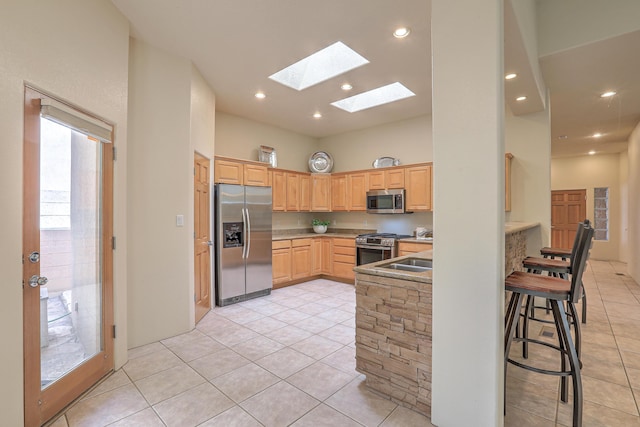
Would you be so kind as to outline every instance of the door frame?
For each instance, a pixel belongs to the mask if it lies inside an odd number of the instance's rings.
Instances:
[[[102,146],[102,210],[101,214],[102,232],[102,325],[103,349],[43,390],[41,388],[40,327],[40,288],[31,288],[28,284],[28,278],[34,275],[40,276],[40,263],[29,262],[29,254],[35,250],[40,251],[39,207],[40,189],[40,107],[42,97],[55,98],[31,87],[25,85],[24,106],[23,180],[23,332],[24,382],[24,422],[26,427],[39,426],[51,419],[69,404],[114,369],[114,342],[115,334],[113,296],[113,151],[108,147]],[[83,114],[91,115],[83,110]]]

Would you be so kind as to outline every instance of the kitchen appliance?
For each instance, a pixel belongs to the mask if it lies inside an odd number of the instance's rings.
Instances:
[[[356,265],[362,265],[397,257],[397,243],[399,239],[410,237],[410,235],[400,235],[392,233],[371,233],[369,234],[361,234],[356,237]]]
[[[214,212],[215,236],[215,284],[217,305],[223,306],[253,298],[270,294],[272,286],[272,195],[270,187],[259,187],[224,184],[216,184],[214,188],[215,207]]]
[[[405,213],[405,189],[389,189],[387,190],[375,190],[367,191],[366,196],[366,205],[368,213],[379,214],[400,214]]]

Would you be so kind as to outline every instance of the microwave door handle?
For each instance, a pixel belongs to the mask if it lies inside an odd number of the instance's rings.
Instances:
[[[247,233],[246,238],[246,253],[245,257],[248,259],[249,258],[251,242],[251,227],[250,214],[248,208],[245,208],[246,214]]]

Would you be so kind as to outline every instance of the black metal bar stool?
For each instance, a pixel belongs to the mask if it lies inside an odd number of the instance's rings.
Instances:
[[[568,402],[568,386],[567,377],[571,376],[573,389],[573,426],[578,427],[582,425],[582,415],[583,395],[580,362],[565,309],[565,303],[569,311],[575,313],[575,303],[579,300],[581,283],[593,237],[594,229],[588,224],[584,229],[578,243],[577,249],[572,263],[573,267],[570,281],[556,277],[522,272],[514,272],[505,279],[505,289],[512,292],[505,318],[505,353],[504,357],[505,383],[506,390],[507,363],[511,363],[522,368],[544,374],[561,376],[561,401]],[[558,345],[528,337],[525,333],[523,337],[515,337],[522,307],[522,303],[525,296],[538,296],[549,300],[558,337]],[[544,369],[518,362],[508,357],[512,341],[524,341],[545,346],[559,351],[561,359],[561,367],[559,371]],[[579,339],[579,321],[573,321],[577,339]]]
[[[585,218],[584,222],[578,224],[574,242],[571,250],[556,248],[545,248],[541,249],[542,258],[536,257],[526,257],[523,261],[523,266],[527,271],[540,274],[545,270],[550,275],[567,279],[569,274],[571,274],[572,260],[574,258],[578,243],[583,229],[590,224],[589,220]],[[582,310],[581,322],[585,325],[587,316],[587,298],[584,286],[581,286]],[[546,309],[548,314],[550,308],[548,304],[544,307],[536,306],[530,303],[531,317],[535,317],[534,311],[537,307]],[[559,256],[562,260],[556,260],[555,256]]]

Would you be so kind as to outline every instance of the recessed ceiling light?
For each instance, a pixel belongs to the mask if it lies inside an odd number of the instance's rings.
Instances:
[[[403,99],[408,97],[415,96],[415,94],[399,82],[397,82],[362,93],[331,103],[331,105],[342,109],[351,113],[359,111]]]
[[[254,96],[259,99],[263,99],[267,97],[266,96],[263,92],[256,92]]]
[[[341,42],[337,42],[269,76],[269,78],[284,85],[300,91],[309,87],[356,68],[369,63],[368,60],[357,53]]]
[[[403,38],[409,35],[410,33],[410,29],[407,27],[401,27],[397,29],[396,29],[393,34],[395,38]]]
[[[513,79],[518,76],[517,75],[516,73],[512,73],[505,75],[505,79],[509,80]]]
[[[614,96],[618,92],[612,91],[608,91],[601,94],[600,97],[605,98]]]
[[[596,151],[592,150],[588,152],[589,155],[593,155],[596,154]]]
[[[352,89],[354,87],[350,84],[346,83],[342,85],[341,84],[341,89],[344,91],[348,91]]]
[[[313,115],[314,118],[318,119],[322,117],[322,114],[319,112],[315,112]]]
[[[525,96],[519,96],[521,97],[517,97],[516,100],[517,101],[523,101],[527,99],[527,97]]]
[[[602,136],[602,134],[600,133],[595,133],[591,136],[594,138],[598,138]]]
[[[563,140],[569,139],[568,138],[568,136],[566,135],[562,135],[558,136],[558,139]]]

